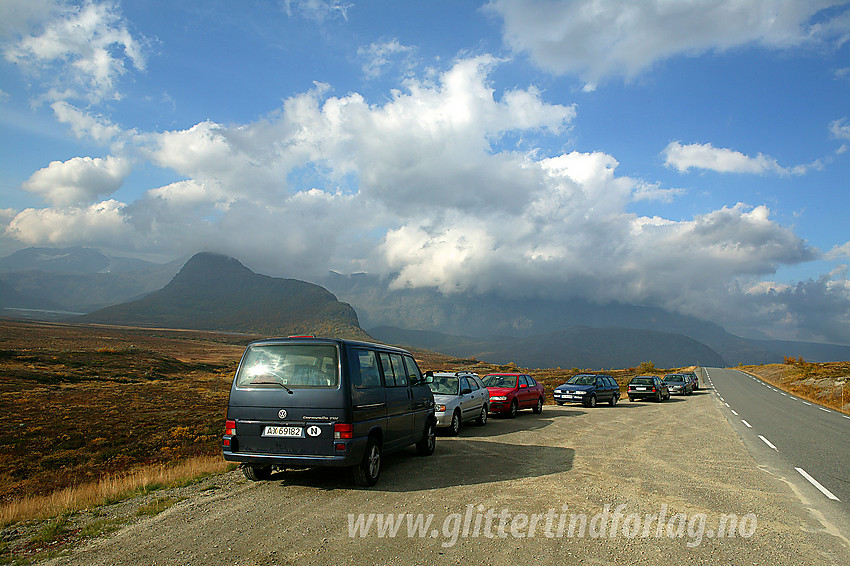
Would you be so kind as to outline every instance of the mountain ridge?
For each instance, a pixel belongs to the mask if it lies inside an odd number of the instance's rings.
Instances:
[[[73,319],[82,322],[241,332],[266,335],[317,334],[342,337],[368,338],[367,334],[360,328],[355,310],[349,305],[339,302],[333,294],[318,285],[292,279],[275,278],[255,273],[233,258],[224,255],[202,252],[193,256],[165,287],[137,300],[104,308]]]

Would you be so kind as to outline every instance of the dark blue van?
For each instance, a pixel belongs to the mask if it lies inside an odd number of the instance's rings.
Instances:
[[[378,480],[383,455],[414,444],[421,455],[432,455],[436,443],[433,395],[413,357],[408,351],[390,346],[348,340],[308,337],[257,340],[248,345],[239,364],[230,392],[223,443],[223,455],[226,460],[241,463],[244,474],[253,481],[268,479],[273,469],[333,466],[352,468],[355,483],[362,486],[373,486]]]

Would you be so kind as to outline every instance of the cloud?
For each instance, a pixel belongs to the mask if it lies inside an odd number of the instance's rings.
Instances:
[[[692,168],[708,170],[723,173],[736,173],[759,174],[773,173],[784,175],[792,173],[803,173],[806,167],[789,169],[780,166],[773,157],[758,154],[755,158],[734,150],[725,148],[714,148],[711,143],[682,145],[679,141],[673,141],[661,152],[665,157],[665,165],[686,174]]]
[[[15,21],[20,32],[5,42],[3,53],[5,59],[40,77],[48,84],[65,85],[62,89],[50,89],[51,100],[78,98],[95,104],[105,99],[119,99],[121,95],[117,89],[118,78],[127,71],[127,65],[142,71],[146,65],[142,41],[132,36],[115,3],[110,1],[98,2],[90,0],[78,5],[58,0],[52,3],[41,2],[31,8],[22,7],[30,0],[6,0],[11,3],[4,9],[19,14]],[[26,30],[20,29],[23,23],[30,24]]]
[[[830,131],[832,135],[836,138],[841,139],[850,140],[850,124],[848,124],[846,118],[841,118],[830,123]]]
[[[829,252],[827,252],[824,256],[825,259],[833,260],[844,259],[850,259],[850,241],[843,244],[834,246]]]
[[[128,231],[122,211],[124,204],[114,200],[109,200],[83,207],[36,209],[26,209],[18,213],[11,221],[5,231],[5,235],[27,245],[53,245],[57,246],[76,245],[82,242],[95,247],[100,246],[105,248],[120,247],[127,249],[134,249],[134,234]]]
[[[789,0],[696,0],[689,2],[614,0],[603,2],[588,0],[557,2],[550,0],[492,0],[486,8],[503,19],[503,41],[516,53],[526,53],[535,65],[554,74],[576,74],[584,81],[586,90],[593,90],[601,80],[614,76],[632,78],[645,71],[658,61],[679,55],[691,56],[709,51],[721,51],[744,45],[760,45],[770,48],[785,48],[820,41],[833,41],[839,45],[846,40],[850,22],[840,0],[816,0],[801,2]],[[830,7],[836,7],[836,14],[824,21],[813,22],[815,16]]]
[[[391,65],[394,58],[401,58],[405,76],[412,70],[410,59],[414,51],[412,47],[401,45],[396,38],[392,40],[380,43],[372,43],[366,47],[362,47],[358,49],[358,57],[365,60],[362,67],[364,75],[368,78],[375,78],[381,75],[387,67]]]
[[[99,142],[106,143],[115,139],[123,133],[120,127],[100,116],[96,116],[80,110],[67,102],[59,100],[50,105],[58,121],[69,125],[76,136],[80,138],[87,137]]]
[[[110,156],[105,158],[76,157],[64,162],[54,161],[44,168],[33,174],[22,186],[27,191],[38,194],[50,204],[57,206],[88,204],[92,199],[111,194],[119,188],[131,171],[130,162],[123,158]]]
[[[320,23],[339,17],[343,19],[347,20],[349,10],[353,7],[352,3],[347,2],[340,0],[283,0],[283,10],[290,17],[297,16]]]

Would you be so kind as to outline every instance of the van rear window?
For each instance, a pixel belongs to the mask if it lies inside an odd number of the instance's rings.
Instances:
[[[336,388],[339,383],[338,356],[336,346],[328,344],[264,344],[249,347],[240,366],[237,376],[237,387],[265,387],[272,388],[284,386],[288,388]]]

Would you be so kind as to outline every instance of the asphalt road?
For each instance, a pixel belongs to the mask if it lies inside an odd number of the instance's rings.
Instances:
[[[126,526],[50,563],[63,565],[210,564],[247,565],[312,564],[507,564],[743,564],[750,565],[849,564],[850,550],[847,538],[828,530],[788,483],[760,467],[722,411],[713,391],[700,391],[688,397],[676,397],[662,403],[625,401],[614,407],[546,406],[539,416],[523,410],[515,419],[491,418],[485,427],[464,426],[457,437],[440,436],[434,456],[420,458],[412,448],[386,458],[379,483],[372,489],[355,489],[348,474],[335,470],[290,471],[273,474],[269,482],[248,482],[238,470],[187,487],[148,494],[146,498],[182,498],[175,505],[152,517],[136,517]],[[363,530],[364,520],[391,515],[398,531]],[[110,507],[91,512],[99,519],[110,518]],[[416,521],[433,520],[427,528],[417,529]],[[143,505],[143,498],[118,505]]]
[[[757,378],[733,369],[705,368],[708,384],[714,388],[716,398],[722,410],[759,463],[790,482],[808,503],[827,515],[837,519],[850,517],[850,416],[827,409],[784,392]]]

